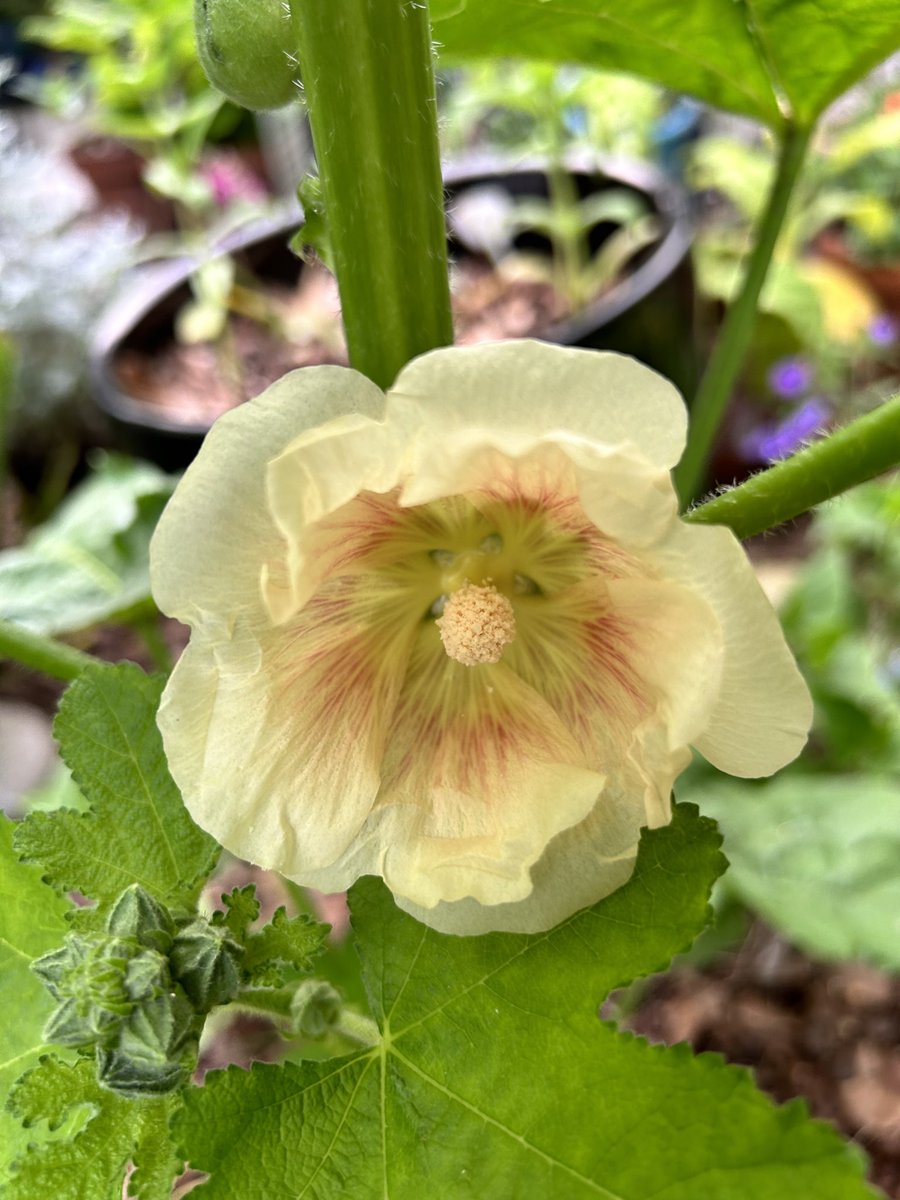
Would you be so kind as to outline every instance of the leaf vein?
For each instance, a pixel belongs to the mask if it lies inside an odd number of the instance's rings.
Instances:
[[[552,1166],[564,1172],[577,1180],[606,1200],[625,1200],[622,1196],[609,1190],[527,1140],[523,1135],[510,1128],[481,1110],[462,1097],[448,1089],[444,1085],[422,1070],[398,1051],[392,1052],[412,1071],[427,1083],[486,1123],[497,1129]]]
[[[305,1196],[329,1158],[341,1132],[346,1124],[354,1103],[357,1094],[374,1060],[374,1056],[370,1056],[349,1096],[345,1107],[342,1113],[329,1144],[321,1156],[313,1172],[308,1179],[301,1192],[297,1193],[296,1200],[301,1200]]]

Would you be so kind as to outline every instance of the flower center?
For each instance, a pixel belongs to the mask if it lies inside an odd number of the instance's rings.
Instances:
[[[514,640],[517,631],[512,603],[488,581],[482,586],[467,581],[447,599],[442,615],[436,622],[447,655],[465,666],[498,662],[506,646]]]

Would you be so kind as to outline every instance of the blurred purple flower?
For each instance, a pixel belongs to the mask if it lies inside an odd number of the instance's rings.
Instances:
[[[267,193],[262,181],[242,160],[236,153],[224,151],[212,156],[201,165],[201,174],[211,189],[213,200],[217,206],[223,207],[237,200],[256,202],[265,199]]]
[[[772,462],[788,457],[804,442],[824,427],[830,415],[828,406],[819,398],[813,397],[794,410],[787,418],[776,424],[762,427],[756,430],[745,439],[743,449],[749,456]]]
[[[784,358],[776,362],[769,371],[767,377],[770,390],[779,397],[789,399],[798,397],[807,391],[812,381],[812,369],[809,363],[800,356]]]
[[[870,341],[874,344],[880,346],[890,345],[897,341],[898,335],[898,325],[896,320],[887,313],[882,313],[875,317],[869,324],[867,328],[867,334]]]

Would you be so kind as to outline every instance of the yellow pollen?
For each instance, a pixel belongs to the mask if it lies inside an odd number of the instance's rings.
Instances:
[[[446,654],[466,666],[499,662],[505,647],[514,640],[516,632],[514,611],[509,599],[489,583],[483,586],[467,582],[448,598],[442,615],[436,622]]]

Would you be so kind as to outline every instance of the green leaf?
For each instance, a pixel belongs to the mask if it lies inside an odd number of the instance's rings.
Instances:
[[[258,932],[249,936],[246,941],[246,954],[242,963],[242,971],[254,983],[276,986],[282,982],[283,974],[277,965],[281,963],[300,971],[309,971],[313,959],[322,949],[328,926],[316,922],[303,913],[289,918],[284,907],[278,907],[271,921]]]
[[[149,464],[111,456],[21,546],[0,552],[0,617],[40,633],[53,635],[75,631],[99,622],[152,609],[148,568],[148,547],[153,530],[176,481]]]
[[[755,117],[777,127],[787,118],[803,125],[811,124],[827,105],[900,45],[900,29],[893,0],[752,0],[698,0],[675,7],[667,0],[473,0],[432,0],[430,6],[435,38],[447,60],[515,56],[555,62],[573,62],[645,76],[680,91],[689,92],[712,105]]]
[[[313,251],[330,271],[334,272],[334,266],[331,242],[320,179],[312,175],[305,175],[298,184],[297,193],[303,212],[303,223],[293,236],[290,243],[292,251],[305,261],[310,257],[308,251]]]
[[[0,1099],[5,1095],[16,1078],[35,1063],[48,1048],[43,1042],[42,1029],[54,1006],[53,1000],[30,968],[31,961],[61,944],[66,931],[65,912],[71,905],[42,882],[40,870],[17,863],[12,848],[13,823],[0,816],[0,1013]],[[26,1139],[0,1105],[0,1176],[4,1171],[13,1155],[25,1147]]]
[[[257,920],[260,910],[260,905],[256,895],[256,889],[254,883],[241,887],[236,887],[230,892],[221,896],[225,909],[212,915],[211,924],[215,926],[222,925],[226,927],[237,941],[243,944],[248,928]]]
[[[102,914],[125,888],[136,882],[167,906],[191,908],[217,857],[216,843],[192,823],[169,772],[155,718],[164,679],[146,675],[133,664],[89,667],[64,694],[54,726],[63,758],[91,808],[86,814],[66,810],[28,815],[15,835],[16,850],[25,861],[40,862],[53,885],[65,890],[76,889],[98,902]]]
[[[367,879],[352,889],[351,902],[369,998],[382,1035],[376,1046],[345,1058],[210,1074],[203,1089],[187,1093],[176,1135],[192,1165],[212,1175],[194,1194],[200,1200],[252,1200],[291,1195],[348,1200],[489,1197],[538,1197],[703,1200],[863,1200],[859,1152],[842,1144],[831,1128],[808,1120],[800,1102],[778,1108],[756,1091],[746,1070],[727,1067],[711,1055],[693,1059],[687,1047],[655,1048],[598,1020],[597,1006],[613,987],[660,968],[697,935],[707,918],[707,895],[723,864],[715,830],[692,806],[679,806],[672,826],[644,835],[633,880],[597,906],[576,914],[545,935],[456,938],[439,935],[397,910],[383,884]]]
[[[895,916],[900,910],[900,826],[897,815],[897,779],[866,775],[835,777],[788,773],[768,785],[745,785],[724,781],[690,796],[721,823],[731,869],[725,882],[751,907],[800,946],[816,956],[834,959],[863,958],[900,971],[900,940]]]
[[[101,1088],[94,1077],[93,1062],[84,1059],[72,1065],[47,1056],[18,1082],[8,1101],[11,1111],[29,1131],[45,1120],[49,1130],[59,1126],[74,1110],[87,1108],[88,1119],[72,1140],[56,1140],[32,1145],[15,1163],[3,1200],[34,1200],[41,1196],[57,1200],[121,1200],[124,1176],[130,1160],[137,1167],[129,1182],[129,1194],[142,1200],[169,1200],[172,1181],[181,1168],[169,1138],[168,1121],[178,1102],[173,1098],[132,1101]]]

